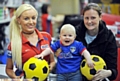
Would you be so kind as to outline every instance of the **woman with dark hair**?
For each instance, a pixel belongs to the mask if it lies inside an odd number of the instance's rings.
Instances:
[[[83,43],[86,47],[87,49],[91,54],[98,55],[103,58],[107,66],[107,69],[102,69],[96,72],[97,73],[93,76],[93,80],[91,81],[104,81],[105,78],[107,78],[111,81],[115,80],[117,76],[118,72],[117,71],[117,46],[116,42],[115,37],[112,32],[112,31],[107,28],[105,23],[106,22],[102,21],[102,11],[98,4],[92,3],[88,3],[90,4],[87,4],[83,11],[83,21],[81,21],[80,25],[76,27],[77,35],[76,40],[83,42]],[[89,81],[85,79],[84,81]]]
[[[51,8],[50,4],[43,4],[41,8],[42,15],[41,16],[41,21],[42,31],[46,31],[47,32],[52,36],[53,36],[53,30],[52,26],[53,28],[52,23],[52,16],[50,14]]]

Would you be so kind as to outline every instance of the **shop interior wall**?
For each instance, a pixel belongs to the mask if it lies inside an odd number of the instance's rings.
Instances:
[[[52,14],[53,16],[60,15],[69,15],[76,14],[80,14],[80,6],[79,8],[80,4],[79,6],[79,0],[51,0],[51,9],[52,7],[51,11],[52,9]],[[55,38],[57,35],[56,30],[58,26],[59,28],[59,25],[63,22],[59,23],[56,23],[53,25],[54,33]]]
[[[52,14],[52,15],[61,14],[78,14],[79,12],[79,0],[51,0]]]

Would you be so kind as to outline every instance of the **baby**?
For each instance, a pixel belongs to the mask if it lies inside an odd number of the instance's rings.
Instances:
[[[60,31],[60,40],[56,41],[55,43],[51,44],[51,47],[46,49],[40,54],[35,56],[35,57],[39,58],[39,57],[43,58],[45,56],[49,54],[54,54],[54,51],[55,53],[58,49],[62,49],[61,50],[59,54],[58,56],[57,54],[57,60],[56,71],[58,75],[57,77],[57,81],[67,81],[69,79],[72,81],[82,81],[82,78],[80,70],[80,66],[82,59],[82,57],[83,55],[86,60],[88,65],[88,67],[92,68],[94,67],[94,63],[93,63],[89,53],[86,48],[82,43],[83,42],[79,42],[75,40],[76,36],[76,34],[75,27],[70,24],[66,24],[64,25],[63,25]],[[71,74],[74,73],[74,75]],[[67,78],[64,78],[65,77]]]

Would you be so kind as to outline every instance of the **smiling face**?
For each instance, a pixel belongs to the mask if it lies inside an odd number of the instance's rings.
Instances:
[[[18,19],[17,19],[19,24],[20,24],[22,28],[22,32],[29,34],[34,32],[35,26],[36,28],[37,18],[37,13],[34,13],[36,12],[32,9],[30,9],[25,11],[24,11]]]
[[[74,42],[76,35],[76,34],[75,30],[73,26],[69,24],[65,25],[61,28],[60,36],[60,40],[61,42],[64,46],[68,46]]]
[[[85,11],[84,14],[84,23],[86,27],[89,31],[92,30],[98,30],[99,25],[99,21],[101,21],[101,16],[99,16],[98,12],[96,10],[92,9]]]

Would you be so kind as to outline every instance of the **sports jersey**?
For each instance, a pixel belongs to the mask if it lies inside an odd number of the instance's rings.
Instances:
[[[82,59],[81,54],[86,48],[82,43],[83,42],[74,41],[71,45],[67,46],[63,46],[60,42],[61,41],[57,41],[53,44],[51,44],[51,48],[54,52],[59,48],[61,48],[62,51],[60,53],[57,58],[57,67],[56,65],[57,69],[56,67],[57,71],[55,71],[59,74],[60,73],[69,73],[74,72],[80,69],[80,64]]]
[[[52,37],[53,35],[53,30],[52,26],[51,15],[47,14],[42,14],[41,17],[41,19],[42,31],[48,32]]]

